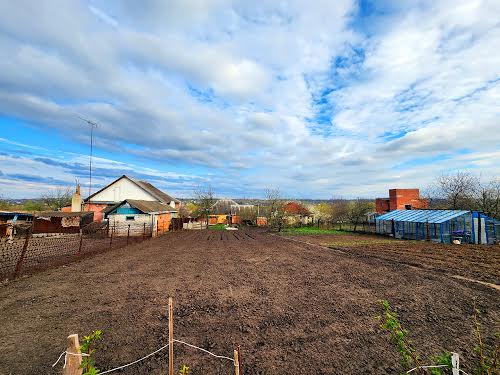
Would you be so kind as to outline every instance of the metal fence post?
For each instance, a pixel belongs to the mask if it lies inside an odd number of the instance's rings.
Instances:
[[[130,228],[130,224],[128,224],[127,237],[127,241],[126,243],[128,246],[129,242]]]
[[[112,231],[111,229],[110,242],[109,247],[111,250],[113,238],[114,229],[114,225]]]
[[[27,232],[26,235],[25,241],[23,247],[20,257],[16,265],[14,274],[14,278],[18,277],[21,271],[22,264],[27,250],[31,236],[33,228],[34,227],[30,227]]]
[[[83,234],[81,230],[80,231],[80,237],[79,246],[77,254],[77,256],[80,256],[81,254],[82,246],[83,238]]]

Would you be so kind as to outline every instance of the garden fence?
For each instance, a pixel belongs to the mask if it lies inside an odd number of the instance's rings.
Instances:
[[[92,223],[81,229],[80,233],[72,234],[51,233],[47,234],[33,234],[32,226],[15,228],[15,236],[0,238],[0,280],[10,279],[52,267],[62,265],[89,255],[123,247],[133,243],[140,242],[150,238],[154,235],[151,226],[146,224],[127,224],[113,225]]]

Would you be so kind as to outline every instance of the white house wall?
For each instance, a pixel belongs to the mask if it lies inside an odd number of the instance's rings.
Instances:
[[[123,178],[110,185],[100,192],[91,198],[91,202],[120,202],[126,199],[140,200],[151,201],[156,201],[157,199],[131,181],[125,178]]]

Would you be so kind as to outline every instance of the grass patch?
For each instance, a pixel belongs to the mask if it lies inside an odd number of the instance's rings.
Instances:
[[[300,227],[298,228],[288,228],[284,230],[285,235],[286,234],[299,235],[308,235],[325,234],[329,234],[342,235],[351,234],[344,231],[341,231],[333,229],[324,229],[313,227]]]
[[[361,240],[342,241],[328,242],[328,247],[353,247],[369,245],[386,244],[393,244],[395,240],[387,239],[369,239],[363,240],[359,239]]]
[[[224,230],[226,229],[226,225],[224,224],[217,224],[215,225],[211,225],[210,224],[209,229],[214,230]]]

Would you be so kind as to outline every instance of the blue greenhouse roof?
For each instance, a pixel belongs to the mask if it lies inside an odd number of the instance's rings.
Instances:
[[[462,210],[395,210],[380,216],[375,219],[378,220],[391,220],[408,222],[427,223],[425,222],[439,224],[463,215],[471,212],[470,211]]]

